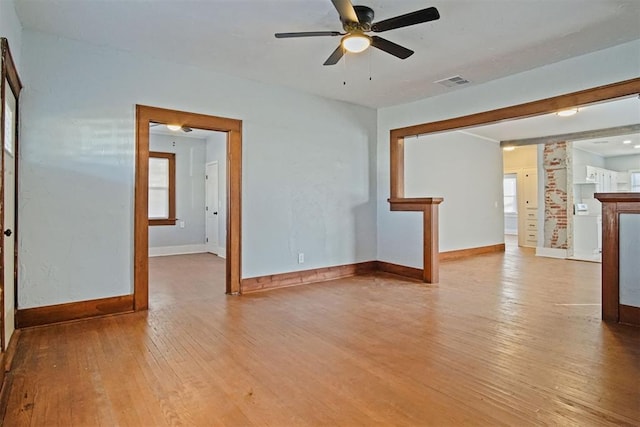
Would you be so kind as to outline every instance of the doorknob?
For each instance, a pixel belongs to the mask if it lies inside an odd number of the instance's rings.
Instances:
[[[8,237],[11,236],[12,232],[12,230],[11,229],[7,229],[4,231],[4,235]]]

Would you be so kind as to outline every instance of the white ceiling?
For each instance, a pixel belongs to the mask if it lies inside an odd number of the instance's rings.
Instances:
[[[640,38],[640,0],[356,0],[355,4],[366,4],[374,9],[377,21],[430,6],[438,7],[441,20],[386,32],[380,35],[417,52],[403,61],[374,48],[362,54],[350,54],[336,66],[321,65],[339,43],[339,37],[275,39],[273,34],[278,32],[342,30],[337,13],[330,0],[163,0],[145,1],[123,0],[16,0],[16,11],[25,28],[205,68],[250,79],[294,88],[328,97],[376,108],[408,102],[463,88],[446,88],[432,82],[458,74],[477,84]]]
[[[640,155],[640,133],[636,133],[632,134],[606,137],[595,139],[591,139],[576,141],[572,142],[574,147],[605,157],[610,157],[630,155]]]

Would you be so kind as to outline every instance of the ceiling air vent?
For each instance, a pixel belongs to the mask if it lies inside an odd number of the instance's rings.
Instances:
[[[606,140],[601,140],[603,141],[594,141],[591,143],[596,144],[607,144],[610,142]]]
[[[454,87],[459,86],[466,85],[470,83],[470,81],[460,76],[454,76],[452,77],[447,78],[440,80],[434,82],[441,85],[442,85],[446,87]]]

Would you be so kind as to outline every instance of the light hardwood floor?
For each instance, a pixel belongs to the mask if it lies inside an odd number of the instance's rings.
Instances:
[[[515,425],[573,425],[577,426],[640,425],[640,328],[603,324],[599,319],[599,264],[538,258],[530,251],[508,246],[506,254],[492,254],[441,263],[441,283],[433,286],[378,274],[236,297],[224,295],[223,262],[208,254],[151,259],[150,311],[27,330],[22,332],[14,369],[9,375],[12,387],[5,418],[5,426],[105,426],[226,425],[230,426],[367,425]]]

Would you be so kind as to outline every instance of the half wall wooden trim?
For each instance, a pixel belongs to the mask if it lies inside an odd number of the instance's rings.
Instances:
[[[443,202],[443,198],[392,198],[388,199],[391,211],[423,211],[423,281],[429,283],[438,283],[439,279],[439,241],[438,208],[439,204]]]
[[[368,261],[359,263],[292,272],[242,279],[242,293],[244,294],[258,291],[320,282],[375,272],[377,267],[377,261]]]
[[[498,244],[480,247],[470,248],[450,251],[444,252],[440,252],[439,257],[439,261],[444,261],[456,259],[484,254],[500,252],[505,252],[505,245],[506,244],[502,243]]]
[[[16,326],[19,328],[26,328],[76,320],[130,312],[134,311],[134,299],[133,294],[92,300],[69,303],[25,309],[19,309],[16,314]]]
[[[640,325],[639,308],[624,305],[620,304],[620,249],[619,244],[620,228],[620,213],[627,213],[640,214],[640,193],[597,193],[593,196],[602,203],[602,234],[603,238],[602,249],[602,320]],[[626,320],[623,321],[623,315]]]

